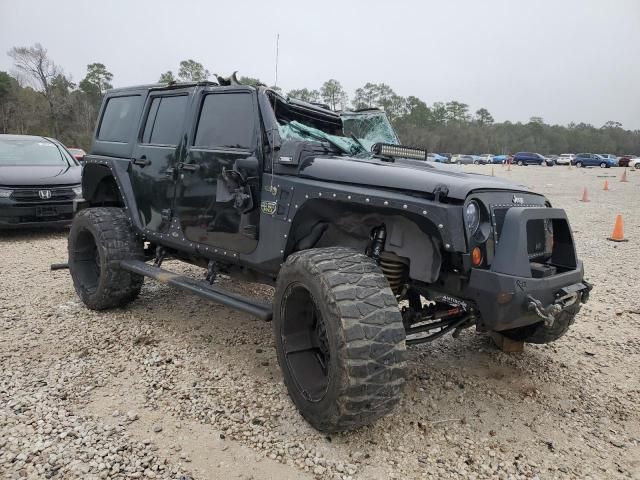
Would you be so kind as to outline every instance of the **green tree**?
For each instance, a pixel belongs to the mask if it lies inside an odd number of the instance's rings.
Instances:
[[[160,83],[171,83],[176,82],[176,78],[171,70],[170,70],[161,74],[158,81]]]
[[[337,110],[345,107],[347,103],[348,99],[347,95],[339,81],[331,79],[324,83],[320,89],[320,95],[323,101],[333,110]]]
[[[245,76],[240,76],[238,79],[241,84],[255,86],[263,85],[265,84],[259,80],[261,79]]]
[[[192,59],[188,59],[180,62],[178,73],[178,78],[183,81],[198,82],[207,80],[210,75],[210,72],[204,68],[202,64]]]
[[[478,123],[480,126],[491,125],[495,122],[492,116],[487,109],[483,108],[480,108],[480,109],[476,111],[476,119]]]
[[[312,90],[305,88],[301,89],[295,89],[288,92],[287,95],[289,97],[298,99],[307,102],[320,102],[320,92],[317,90]]]
[[[361,109],[372,108],[378,106],[379,94],[379,90],[378,85],[368,82],[362,87],[355,90],[354,94],[353,105],[355,109]]]
[[[468,105],[457,101],[451,101],[446,103],[446,107],[447,117],[448,121],[457,122],[462,122],[468,120]]]

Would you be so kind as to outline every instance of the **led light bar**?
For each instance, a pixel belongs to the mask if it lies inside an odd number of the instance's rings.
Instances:
[[[393,157],[422,160],[427,161],[427,152],[424,150],[416,148],[398,145],[381,143],[378,143],[373,146],[372,150],[374,154],[384,156]]]

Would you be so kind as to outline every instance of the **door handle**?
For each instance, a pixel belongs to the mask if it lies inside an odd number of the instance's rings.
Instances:
[[[143,168],[151,164],[151,161],[147,159],[146,155],[142,155],[139,159],[133,159],[132,163]]]
[[[179,166],[181,170],[192,171],[196,171],[200,168],[200,164],[196,164],[180,162]]]

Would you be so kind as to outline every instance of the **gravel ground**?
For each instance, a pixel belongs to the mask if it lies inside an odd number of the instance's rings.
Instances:
[[[104,312],[90,312],[78,302],[67,271],[49,272],[48,265],[66,259],[66,232],[0,232],[0,478],[170,478],[174,479],[255,478],[355,478],[640,478],[640,308],[638,267],[640,230],[640,172],[629,172],[629,183],[618,182],[623,169],[570,169],[566,167],[514,167],[512,172],[495,165],[495,174],[522,182],[546,194],[554,205],[568,210],[580,258],[584,260],[587,279],[595,284],[591,302],[584,307],[568,335],[552,345],[526,347],[522,354],[506,354],[497,350],[487,338],[466,330],[457,340],[450,337],[410,349],[410,375],[403,401],[393,414],[358,432],[329,436],[318,434],[302,420],[286,394],[276,360],[270,325],[147,280],[140,298],[127,308]],[[624,214],[627,243],[608,242],[616,213]],[[232,287],[269,299],[270,288],[222,281]],[[167,261],[167,268],[202,275],[198,270]],[[465,170],[491,173],[492,166],[466,166]],[[591,203],[579,203],[584,186],[589,188]],[[601,190],[605,179],[609,181],[610,191]]]

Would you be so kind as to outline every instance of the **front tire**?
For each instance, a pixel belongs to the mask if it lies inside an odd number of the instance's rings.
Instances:
[[[509,330],[498,332],[514,341],[523,341],[527,343],[544,344],[552,342],[557,340],[566,334],[570,326],[574,323],[575,318],[581,307],[580,304],[575,304],[562,311],[551,327],[546,326],[543,321],[530,325]]]
[[[274,318],[273,325],[278,359],[291,398],[305,419],[319,431],[328,432],[351,430],[370,423],[391,411],[398,402],[406,377],[406,355],[405,332],[396,299],[379,267],[372,259],[351,249],[338,247],[300,251],[290,255],[282,268],[278,277],[274,299]]]
[[[521,160],[520,159],[517,163],[518,166],[523,166],[524,164],[525,163]]]
[[[583,163],[581,162],[576,162],[576,167],[581,168],[583,167]]]
[[[600,168],[607,168],[607,163],[603,162],[600,163]]]
[[[68,242],[69,268],[76,292],[86,306],[94,311],[121,306],[133,301],[138,295],[143,283],[144,277],[127,271],[120,268],[120,261],[127,259],[143,260],[143,246],[132,231],[123,209],[110,207],[82,209],[74,218],[69,235]]]

